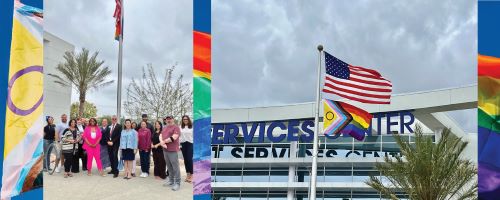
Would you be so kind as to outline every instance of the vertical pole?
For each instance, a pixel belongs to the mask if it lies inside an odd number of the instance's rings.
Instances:
[[[295,182],[296,167],[295,165],[291,165],[289,166],[288,183],[290,185],[292,185],[293,182]],[[297,141],[292,141],[290,144],[290,151],[289,149],[290,154],[290,158],[296,158],[297,152]],[[295,198],[295,189],[291,188],[288,188],[287,195],[287,200],[294,200]]]
[[[121,117],[121,110],[122,84],[122,60],[123,40],[123,28],[124,4],[124,0],[121,0],[121,11],[120,28],[121,30],[119,38],[119,46],[118,65],[118,74],[117,93],[117,113],[118,123],[120,123]]]
[[[315,118],[315,128],[313,146],[313,151],[312,156],[313,156],[311,177],[310,188],[309,200],[316,200],[316,193],[317,171],[317,162],[318,148],[319,126],[319,120],[320,98],[320,93],[321,71],[321,57],[323,49],[323,45],[318,45],[317,50],[318,48],[319,54],[318,66],[317,75],[316,101]]]

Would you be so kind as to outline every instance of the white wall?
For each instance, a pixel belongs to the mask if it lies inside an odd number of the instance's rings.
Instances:
[[[74,51],[75,46],[62,39],[47,32],[44,32],[44,105],[44,116],[53,116],[55,120],[55,124],[60,122],[60,117],[63,113],[69,115],[70,111],[71,97],[71,87],[63,87],[53,81],[56,79],[46,74],[56,74],[60,75],[56,69],[58,64],[64,61],[63,56],[65,51]]]

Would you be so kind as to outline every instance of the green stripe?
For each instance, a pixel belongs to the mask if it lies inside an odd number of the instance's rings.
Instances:
[[[500,132],[500,116],[496,115],[496,116],[489,115],[485,112],[482,109],[478,108],[478,126],[492,130],[496,132]]]
[[[194,120],[203,118],[210,117],[211,113],[211,92],[210,88],[211,84],[211,81],[205,78],[201,77],[194,77],[193,80],[193,86],[194,90],[193,95],[193,112],[194,110],[193,116]]]
[[[361,124],[354,120],[353,121],[352,120],[350,124],[354,125],[355,126],[360,129],[365,130],[368,128],[364,128]]]

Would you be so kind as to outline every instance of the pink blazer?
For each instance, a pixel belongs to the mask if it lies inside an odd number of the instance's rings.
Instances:
[[[96,134],[96,136],[94,140],[91,136],[91,128],[92,127],[88,126],[84,129],[84,132],[82,138],[86,138],[89,142],[93,144],[97,144],[98,145],[94,148],[100,148],[100,144],[99,143],[100,139],[102,136],[102,134],[99,127],[97,126],[95,126]],[[93,147],[88,146],[86,142],[83,143],[83,147],[84,149],[91,148]]]

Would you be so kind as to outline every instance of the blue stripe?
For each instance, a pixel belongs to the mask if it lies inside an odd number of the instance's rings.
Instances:
[[[32,6],[40,9],[43,10],[43,0],[21,0],[21,4],[22,3],[26,5]]]
[[[43,188],[39,188],[28,192],[23,193],[18,196],[13,197],[12,200],[43,200]]]
[[[202,194],[198,195],[194,195],[193,198],[193,199],[198,200],[211,200],[211,195],[209,194]]]
[[[193,30],[201,32],[210,34],[211,32],[211,0],[194,0],[193,5]]]
[[[345,128],[341,130],[341,133],[345,135],[348,134],[352,136],[354,138],[360,141],[361,140],[363,140],[365,136],[365,130],[361,129],[356,126],[352,124],[348,124]]]
[[[478,127],[478,162],[481,163],[485,163],[491,165],[495,167],[500,168],[500,148],[498,148],[498,147],[500,143],[500,134],[489,129],[484,128],[482,127]]]
[[[500,46],[500,37],[498,37],[500,34],[500,28],[498,25],[498,20],[500,16],[499,9],[500,11],[500,2],[486,2],[482,1],[478,3],[478,51],[480,54],[498,57],[500,57],[500,48],[497,47]]]
[[[11,0],[5,1],[0,1],[0,30],[2,30],[2,35],[0,38],[0,67],[0,87],[0,160],[3,162],[0,165],[0,176],[3,171],[4,150],[5,130],[5,123],[6,105],[8,81],[8,77],[10,57],[10,53],[12,34],[12,30],[13,12],[14,2]],[[1,187],[1,180],[0,185]]]

